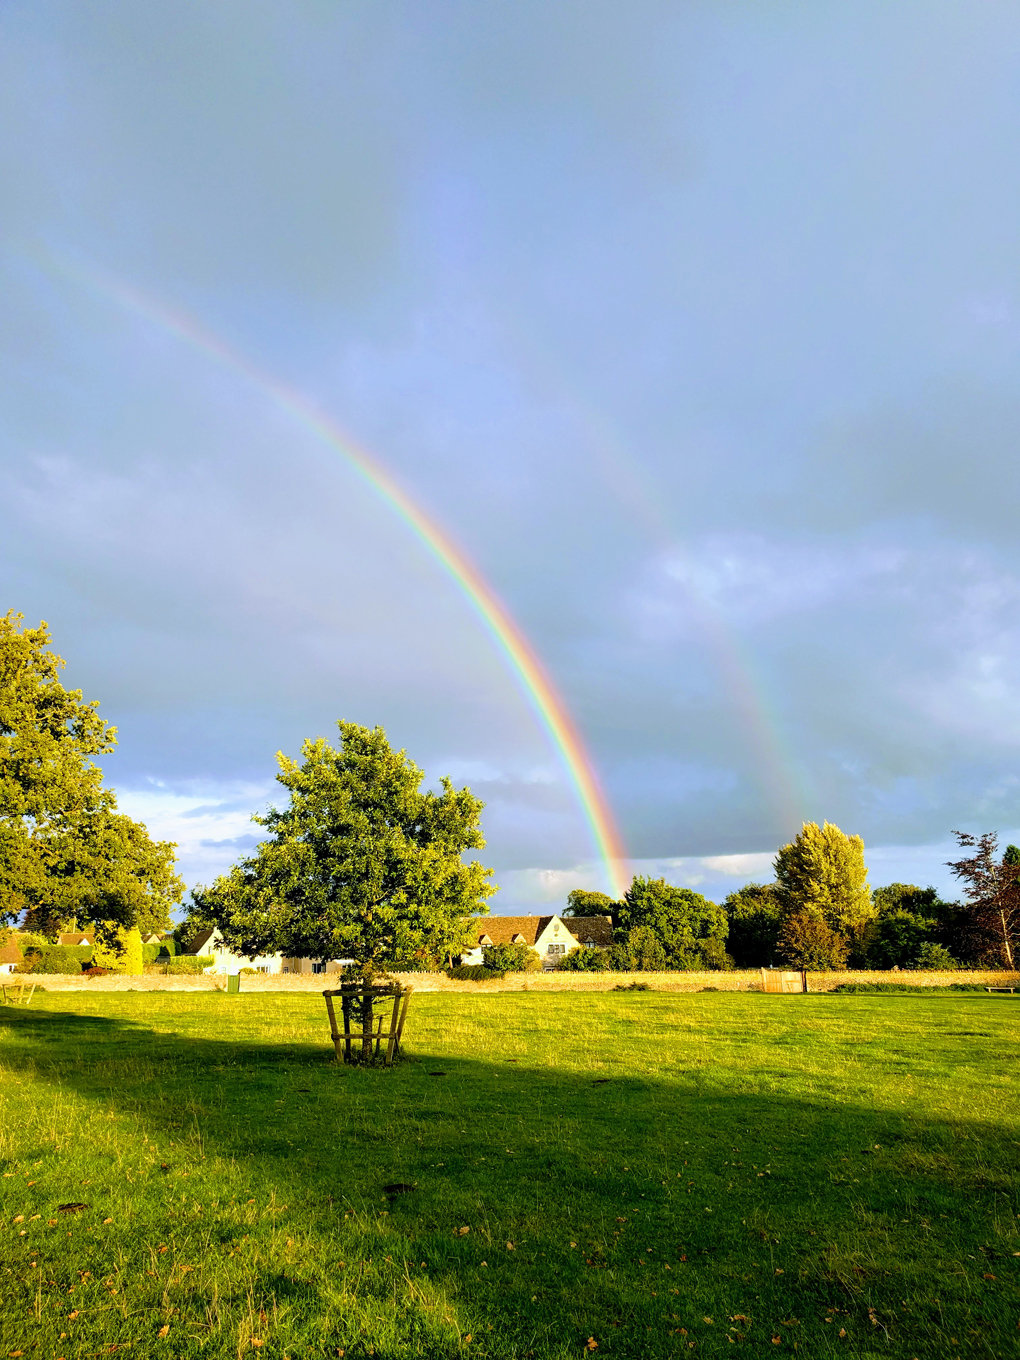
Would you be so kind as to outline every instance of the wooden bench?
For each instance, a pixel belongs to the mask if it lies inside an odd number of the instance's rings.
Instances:
[[[1014,987],[1000,987],[986,986],[985,989],[987,993],[1002,993],[1015,994],[1017,989]]]

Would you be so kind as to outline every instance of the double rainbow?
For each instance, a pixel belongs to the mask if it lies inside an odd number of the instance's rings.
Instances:
[[[390,507],[448,573],[489,635],[558,756],[583,815],[610,894],[619,900],[626,888],[626,852],[607,801],[580,733],[536,652],[495,591],[450,535],[413,500],[374,456],[360,446],[301,394],[264,372],[190,316],[167,307],[105,275],[74,268],[68,270],[114,298],[127,309],[172,334],[247,381],[301,426],[344,459],[350,468]]]

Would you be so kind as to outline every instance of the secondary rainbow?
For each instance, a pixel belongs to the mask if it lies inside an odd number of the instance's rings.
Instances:
[[[447,532],[419,506],[378,461],[302,395],[267,374],[192,317],[168,308],[111,277],[64,263],[63,269],[113,297],[124,307],[171,333],[246,380],[317,438],[340,455],[414,533],[455,582],[507,664],[529,706],[556,751],[584,816],[611,895],[619,900],[628,884],[624,875],[626,854],[614,819],[582,739],[562,699],[531,644],[487,580]]]

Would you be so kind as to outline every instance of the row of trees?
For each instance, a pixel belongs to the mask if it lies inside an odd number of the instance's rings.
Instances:
[[[602,894],[577,889],[569,895],[565,916],[611,915],[617,943],[602,955],[576,952],[565,959],[564,967],[657,970],[767,966],[775,963],[817,970],[855,968],[948,970],[964,965],[1014,969],[1020,928],[1020,849],[1010,845],[999,858],[994,832],[978,837],[956,832],[961,849],[972,851],[949,865],[964,886],[964,902],[945,902],[933,888],[897,883],[873,891],[868,887],[863,840],[832,825],[808,823],[793,841],[779,851],[774,862],[775,882],[742,886],[718,907],[697,893],[656,880],[636,878],[620,903]]]
[[[287,806],[253,818],[266,832],[261,844],[210,887],[195,889],[189,927],[216,926],[228,947],[245,956],[270,953],[354,960],[365,979],[395,967],[433,967],[469,946],[471,918],[486,912],[493,871],[464,856],[483,847],[480,800],[444,779],[438,792],[422,789],[423,773],[403,752],[393,752],[383,731],[340,721],[337,747],[320,738],[303,744],[301,762],[279,755],[279,782],[288,794]],[[576,951],[567,958],[570,967],[609,965],[624,970],[698,969],[783,962],[810,968],[851,966],[944,966],[955,961],[1013,967],[1020,924],[1020,850],[1011,846],[999,859],[995,835],[957,835],[964,856],[951,866],[965,887],[963,904],[941,902],[933,891],[898,884],[871,894],[861,840],[831,825],[809,824],[775,856],[775,883],[743,887],[720,906],[689,889],[637,876],[621,901],[578,890],[571,894],[568,915],[611,914],[617,939],[609,952]],[[65,689],[46,628],[24,628],[20,614],[0,617],[0,923],[17,921],[51,939],[73,919],[113,949],[121,948],[126,932],[168,930],[170,909],[182,892],[171,843],[152,841],[145,827],[121,813],[93,758],[113,750],[117,734],[79,692]]]

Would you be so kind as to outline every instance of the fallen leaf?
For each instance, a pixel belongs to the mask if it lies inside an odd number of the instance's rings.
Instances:
[[[58,1219],[49,1219],[47,1222],[49,1226],[56,1226]]]
[[[586,1351],[592,1352],[598,1349],[598,1343],[593,1337],[589,1337],[585,1346]]]
[[[16,1215],[13,1220],[14,1223],[19,1223],[24,1221],[24,1215]]]
[[[456,1235],[461,1236],[468,1234],[471,1230],[469,1226],[463,1226],[456,1230]]]
[[[515,1245],[511,1242],[508,1241],[506,1244],[506,1250],[515,1250]]]
[[[170,1329],[169,1324],[164,1324],[158,1331],[157,1335],[161,1338],[165,1338],[168,1334]]]
[[[779,1275],[783,1274],[786,1272],[782,1269],[780,1268],[776,1268],[774,1274]]]
[[[472,1334],[466,1334],[463,1338],[464,1343],[470,1343],[472,1339]]]
[[[87,1204],[79,1202],[69,1202],[58,1206],[58,1212],[63,1213],[73,1213],[78,1212],[89,1207]]]
[[[251,1345],[254,1347],[262,1347],[264,1343],[262,1339],[253,1337],[251,1339]]]
[[[988,1273],[984,1273],[982,1277],[983,1279],[994,1280],[997,1278],[994,1274]]]
[[[777,1345],[781,1344],[782,1336],[774,1336],[770,1339],[773,1345]]]
[[[846,1337],[847,1333],[845,1328],[841,1328],[838,1335],[842,1338]]]
[[[68,1314],[68,1319],[72,1320],[76,1319],[79,1315],[79,1310],[75,1310]]]
[[[103,1220],[103,1224],[106,1225],[113,1223],[113,1219],[108,1217]]]

